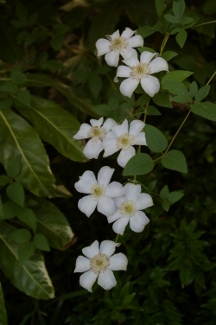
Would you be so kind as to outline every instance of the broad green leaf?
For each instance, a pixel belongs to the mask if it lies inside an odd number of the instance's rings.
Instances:
[[[0,127],[1,131],[0,146],[0,157],[2,157],[4,166],[7,169],[11,161],[15,159],[19,156],[21,157],[21,170],[19,174],[15,179],[26,187],[30,191],[36,195],[43,196],[52,196],[54,189],[54,178],[50,170],[48,157],[42,143],[34,129],[23,119],[9,109],[6,111],[0,111]]]
[[[209,86],[211,85],[206,85],[201,88],[199,90],[195,97],[195,99],[197,102],[201,102],[209,93],[211,87]]]
[[[166,80],[164,83],[165,88],[171,93],[178,96],[176,96],[172,99],[177,102],[186,102],[190,101],[191,97],[186,87],[182,82],[176,81]]]
[[[198,86],[196,82],[197,81],[193,81],[190,85],[189,88],[190,96],[193,97],[197,94],[198,90]]]
[[[10,76],[13,83],[17,85],[21,85],[25,82],[26,78],[26,75],[17,67],[15,67],[12,71]]]
[[[173,15],[169,14],[165,14],[164,17],[169,23],[174,24],[178,24],[180,21],[179,17],[177,17]]]
[[[159,0],[155,0],[155,4],[157,13],[159,17],[162,16],[162,15],[164,11],[167,6],[167,3],[164,1]]]
[[[162,58],[163,58],[167,61],[171,60],[173,58],[179,54],[173,51],[167,51],[162,54]]]
[[[36,206],[34,211],[37,219],[37,231],[43,234],[47,239],[50,246],[55,248],[61,250],[65,249],[65,246],[69,244],[73,238],[73,234],[68,222],[64,215],[61,213],[55,205],[47,201],[43,200],[39,200],[38,206]]]
[[[26,261],[30,259],[30,257],[34,254],[35,250],[35,244],[32,242],[27,242],[29,243],[21,244],[19,245],[18,250],[18,255],[19,261],[18,261],[21,265],[25,263]]]
[[[2,187],[6,185],[10,182],[10,178],[6,175],[0,175],[0,187]]]
[[[17,243],[22,244],[27,243],[29,242],[31,238],[31,234],[29,230],[22,228],[24,229],[20,229],[14,230],[14,231],[10,233],[10,238]]]
[[[36,223],[37,225],[36,217],[32,209],[25,207],[21,208],[16,209],[16,215],[21,222],[28,226],[34,231],[36,230]]]
[[[3,204],[4,218],[5,219],[10,219],[16,216],[17,214],[18,209],[20,209],[20,208],[17,204],[12,201],[8,200],[10,201],[8,201]]]
[[[154,152],[162,152],[167,148],[168,142],[166,138],[160,130],[155,127],[151,125],[145,125],[145,128],[144,128],[146,139],[147,145],[151,151],[152,150]]]
[[[207,102],[196,103],[192,105],[192,112],[197,115],[207,119],[215,122],[216,120],[216,104],[206,101]]]
[[[125,167],[123,171],[123,176],[127,176],[142,175],[149,173],[154,167],[154,163],[152,159],[149,155],[144,153],[139,153],[141,154],[137,154],[129,160]]]
[[[21,170],[22,165],[21,164],[21,157],[20,155],[15,157],[10,161],[9,160],[7,167],[6,165],[6,169],[7,175],[11,177],[12,178],[14,178],[19,175],[19,174]]]
[[[180,18],[182,17],[185,10],[185,1],[183,0],[174,0],[173,3],[173,12],[176,17]]]
[[[37,299],[50,299],[54,297],[54,290],[50,279],[46,269],[42,255],[37,251],[31,258],[21,265],[18,260],[18,245],[10,238],[10,234],[16,229],[3,222],[0,222],[0,227],[1,231],[0,236],[0,266],[2,270],[16,288],[28,295]]]
[[[160,193],[160,197],[164,200],[168,198],[169,194],[169,189],[167,185],[166,185],[161,189]]]
[[[180,273],[179,272],[182,288],[183,288],[188,285],[194,280],[195,276],[194,268],[190,265],[192,263],[186,261],[186,264],[187,265],[183,264],[179,271]]]
[[[10,98],[2,100],[0,102],[0,110],[2,110],[7,109],[11,107],[13,103],[13,100]]]
[[[33,241],[34,243],[36,248],[40,250],[49,251],[50,251],[50,248],[48,242],[46,238],[43,234],[39,233],[37,234],[36,234]]]
[[[139,34],[144,38],[151,35],[156,32],[155,28],[154,28],[150,26],[142,26],[144,27],[140,27],[138,30],[138,34]]]
[[[9,198],[14,202],[20,206],[23,207],[25,202],[25,193],[22,184],[17,182],[13,182],[7,186],[6,191],[8,198]]]
[[[193,74],[193,72],[184,70],[174,70],[176,71],[172,71],[163,76],[162,81],[163,89],[164,87],[164,83],[167,81],[176,81],[180,82],[183,81],[191,75]]]
[[[73,139],[73,137],[78,130],[80,125],[76,118],[71,114],[62,108],[57,104],[51,101],[38,97],[33,96],[31,103],[31,108],[27,108],[18,106],[19,111],[32,123],[39,134],[43,139],[54,146],[61,154],[70,159],[76,161],[86,161],[80,141]]]
[[[153,102],[159,106],[171,108],[173,107],[170,99],[170,95],[166,93],[164,93],[160,92],[156,94],[153,98]]]
[[[7,322],[7,315],[5,306],[4,297],[3,290],[0,282],[0,323],[1,325],[5,325],[9,324]]]
[[[177,171],[184,173],[188,173],[187,164],[184,154],[181,151],[177,150],[171,150],[161,159],[161,163],[165,168]]]
[[[186,41],[187,37],[187,33],[185,29],[181,29],[176,36],[176,40],[180,47],[183,48],[184,45]]]
[[[181,191],[172,191],[174,192],[170,192],[168,198],[170,202],[170,203],[174,203],[180,200],[184,195],[185,194]]]
[[[29,91],[27,90],[20,90],[17,94],[17,100],[22,104],[29,107],[30,105],[31,99],[31,95]]]

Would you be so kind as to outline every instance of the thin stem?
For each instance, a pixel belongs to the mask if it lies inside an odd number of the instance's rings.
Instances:
[[[165,47],[166,44],[168,40],[170,35],[168,31],[167,31],[161,45],[160,52],[159,56],[160,55],[161,56]]]
[[[119,233],[116,237],[115,242],[117,242],[118,241]]]
[[[216,70],[208,81],[206,85],[210,85],[209,84],[212,80],[216,74]]]
[[[211,21],[205,22],[191,27],[194,28],[198,27],[209,24],[216,23],[216,20]]]

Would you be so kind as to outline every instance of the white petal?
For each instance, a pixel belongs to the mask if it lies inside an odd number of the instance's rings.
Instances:
[[[133,67],[139,64],[140,63],[138,59],[137,52],[136,50],[133,55],[128,58],[122,61],[124,62],[124,63],[130,67]]]
[[[137,87],[139,83],[139,80],[130,78],[129,78],[125,80],[121,83],[120,87],[120,91],[123,95],[128,97],[130,98]]]
[[[133,120],[130,125],[129,134],[134,136],[135,137],[141,132],[145,125],[145,123],[139,120]]]
[[[103,149],[103,144],[101,140],[100,139],[96,139],[92,138],[92,139],[88,141],[83,151],[84,155],[89,159],[95,158],[96,159],[97,159],[100,153]]]
[[[157,78],[149,75],[141,79],[141,84],[144,91],[151,97],[152,97],[157,93],[159,92],[160,88],[160,84]]]
[[[135,184],[129,183],[124,186],[124,191],[126,199],[127,199],[131,200],[136,201],[139,196],[140,196],[141,190],[141,186],[139,184]]]
[[[105,240],[101,242],[100,249],[100,253],[105,254],[109,257],[114,253],[116,247],[120,246],[120,244],[110,240]]]
[[[97,55],[100,56],[108,53],[109,51],[110,53],[110,41],[107,40],[102,38],[103,39],[99,39],[96,43],[96,46],[98,53]]]
[[[133,231],[138,233],[143,231],[144,228],[146,224],[148,224],[150,220],[147,217],[143,212],[139,211],[135,213],[135,215],[130,218],[130,227]]]
[[[122,123],[122,124],[114,126],[112,129],[113,134],[117,137],[115,138],[117,138],[126,133],[128,133],[128,121],[126,118]]]
[[[86,272],[80,276],[80,280],[79,281],[81,286],[86,289],[90,292],[92,292],[92,287],[98,276],[98,275],[91,271],[88,271]]]
[[[106,166],[102,167],[99,171],[97,179],[98,177],[98,183],[103,186],[106,187],[109,183],[115,170],[114,168],[110,168],[109,166]]]
[[[134,143],[136,145],[147,145],[145,133],[143,132],[142,132],[137,136],[136,137]]]
[[[116,138],[112,139],[105,138],[103,141],[104,153],[103,157],[107,157],[118,151]]]
[[[144,43],[144,41],[141,35],[136,35],[127,40],[127,41],[129,45],[129,47],[142,47]]]
[[[153,202],[152,198],[149,194],[145,193],[141,193],[137,199],[136,206],[138,210],[142,210],[147,208],[153,206],[154,203]]]
[[[128,260],[126,256],[125,255],[121,253],[118,253],[110,257],[110,264],[109,268],[114,271],[122,270],[126,271],[127,269]]]
[[[115,221],[122,217],[122,216],[119,210],[115,211],[115,213],[109,216],[107,216],[107,219],[108,223],[114,222]]]
[[[135,55],[137,54],[135,49],[128,47],[126,48],[121,50],[120,54],[121,54],[124,60],[126,60],[130,59],[130,57]]]
[[[105,290],[109,290],[115,286],[116,286],[117,283],[113,273],[110,269],[108,269],[104,272],[101,272],[99,275],[98,280],[98,284]]]
[[[113,198],[116,197],[122,196],[124,193],[123,187],[121,183],[117,182],[113,181],[115,182],[110,183],[106,188],[106,195]]]
[[[126,77],[126,78],[130,77],[131,68],[126,66],[119,66],[117,70],[116,77]]]
[[[84,172],[82,176],[81,175],[79,181],[74,184],[75,189],[80,193],[89,194],[90,192],[91,187],[96,183],[97,183],[97,181],[93,172],[88,170]]]
[[[136,31],[131,30],[130,28],[126,27],[122,34],[121,33],[121,37],[127,38],[131,38],[131,37]]]
[[[125,228],[127,225],[129,221],[129,218],[127,217],[122,217],[120,218],[116,221],[114,223],[112,227],[114,232],[118,234],[123,235]]]
[[[106,196],[108,197],[101,197],[101,198],[98,203],[97,210],[101,213],[106,216],[112,215],[113,214],[115,210],[115,206],[113,201],[110,197]]]
[[[122,167],[124,168],[127,163],[136,153],[135,149],[133,148],[135,147],[130,146],[129,148],[125,150],[121,150],[121,151],[117,159],[118,164]]]
[[[119,52],[117,51],[112,51],[110,52],[105,55],[105,59],[106,63],[110,66],[116,67],[118,66],[119,58]]]
[[[150,72],[150,74],[155,73],[162,71],[168,71],[168,65],[167,60],[166,62],[163,58],[159,57],[155,59],[149,64]]]
[[[93,119],[90,120],[91,125],[94,126],[101,127],[101,126],[103,123],[103,118],[102,116],[99,120]]]
[[[103,127],[106,131],[106,132],[110,131],[113,126],[117,124],[116,121],[111,118],[107,118],[109,119],[106,119],[103,125]]]
[[[78,207],[82,213],[83,212],[88,218],[93,213],[98,203],[97,200],[94,199],[92,195],[88,195],[82,198],[78,201]]]
[[[91,126],[89,124],[83,123],[80,127],[79,131],[73,136],[73,138],[78,139],[84,139],[89,138],[89,134],[88,136],[90,129],[91,131]]]
[[[116,38],[120,36],[119,30],[115,31],[112,35],[108,35],[108,37],[112,39]]]
[[[76,261],[76,266],[74,272],[84,272],[88,270],[90,270],[90,260],[88,258],[81,256],[79,256]]]
[[[99,254],[99,243],[96,239],[91,245],[86,247],[82,249],[82,253],[87,257],[91,259],[92,258],[96,255]]]
[[[149,64],[153,57],[154,58],[157,54],[158,53],[153,53],[146,51],[142,52],[142,53],[140,57],[140,61],[146,64]]]
[[[113,202],[114,201],[116,207],[119,208],[120,208],[121,204],[125,201],[125,196],[123,195],[124,196],[113,198]]]

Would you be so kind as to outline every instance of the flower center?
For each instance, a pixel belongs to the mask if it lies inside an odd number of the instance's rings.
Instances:
[[[97,254],[99,255],[95,255],[90,261],[90,268],[95,274],[99,274],[101,271],[104,272],[106,271],[110,264],[110,261],[107,255],[105,254]]]
[[[106,134],[106,132],[104,128],[101,128],[97,126],[93,126],[88,133],[89,138],[93,138],[103,140]]]
[[[122,134],[118,139],[117,137],[117,148],[120,149],[128,149],[128,147],[134,144],[134,137],[129,135],[128,133],[124,133],[126,134]]]
[[[111,51],[122,51],[120,50],[125,49],[128,45],[126,38],[119,36],[115,38],[110,41],[110,43],[109,47]]]
[[[124,202],[123,202],[120,207],[120,213],[128,217],[132,216],[136,210],[134,202],[132,200],[128,200]]]
[[[102,195],[103,197],[104,191],[104,190],[102,186],[98,184],[95,184],[91,187],[90,192],[93,196],[96,200],[97,199],[101,197]]]
[[[150,74],[150,68],[148,64],[143,63],[139,63],[139,64],[131,68],[130,76],[135,79],[138,79],[139,80],[146,75]]]

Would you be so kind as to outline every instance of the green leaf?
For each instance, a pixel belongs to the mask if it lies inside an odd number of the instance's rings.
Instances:
[[[147,145],[151,151],[152,150],[154,152],[162,152],[167,148],[168,142],[166,138],[160,130],[155,127],[151,125],[145,125],[144,131],[145,133]]]
[[[17,93],[18,89],[18,87],[10,81],[5,82],[4,84],[0,85],[0,90],[3,92],[10,93],[8,94],[13,94]]]
[[[25,244],[19,245],[18,250],[18,255],[19,261],[18,261],[21,265],[25,263],[26,261],[30,259],[30,257],[34,254],[35,250],[35,246],[33,242],[29,242]]]
[[[10,182],[10,178],[6,175],[0,175],[0,187],[4,187],[6,185]]]
[[[184,45],[186,41],[187,37],[187,31],[186,33],[185,29],[181,29],[176,36],[176,40],[180,47],[183,48]]]
[[[173,51],[167,51],[163,53],[161,57],[165,59],[167,61],[168,61],[177,56],[179,54]]]
[[[26,75],[21,71],[19,67],[15,67],[12,71],[10,76],[13,83],[19,86],[19,85],[23,85],[23,84],[26,80]]]
[[[8,324],[7,319],[7,315],[4,301],[4,297],[2,287],[0,282],[0,324],[2,325],[6,325]]]
[[[6,111],[0,111],[0,127],[1,131],[0,146],[0,157],[2,157],[6,171],[11,161],[15,159],[19,156],[21,157],[21,170],[19,174],[15,179],[22,184],[29,190],[36,195],[51,197],[54,190],[54,178],[50,170],[48,157],[38,136],[34,129],[22,118],[10,110]]]
[[[166,200],[168,198],[169,194],[169,189],[167,185],[166,185],[161,189],[160,193],[160,197],[164,200]]]
[[[147,154],[143,153],[138,153],[140,154],[137,154],[129,160],[125,167],[123,171],[123,176],[127,176],[142,175],[149,173],[154,167],[154,163],[151,157]]]
[[[21,164],[21,157],[20,155],[15,157],[10,161],[9,161],[7,166],[6,167],[6,171],[8,176],[12,178],[14,178],[18,176],[21,170],[22,165]]]
[[[42,255],[38,251],[34,253],[34,255],[22,265],[19,263],[18,252],[18,247],[16,243],[14,243],[10,237],[10,235],[15,229],[4,222],[0,222],[0,227],[1,231],[0,238],[0,266],[6,277],[7,276],[15,287],[26,294],[37,299],[49,299],[54,298],[54,290],[50,279],[47,272]]]
[[[188,172],[186,160],[184,155],[181,151],[177,150],[171,150],[161,159],[161,163],[165,168],[177,171],[184,173],[186,173]]]
[[[14,202],[20,206],[23,207],[25,202],[25,193],[22,184],[18,183],[19,182],[16,182],[9,184],[6,189],[7,196]]]
[[[189,88],[190,96],[193,97],[197,94],[198,90],[198,86],[196,82],[197,81],[193,81],[190,85]]]
[[[19,229],[14,231],[10,233],[10,238],[17,243],[18,243],[22,244],[27,243],[29,242],[31,238],[31,234],[29,230],[22,228],[24,229]]]
[[[6,98],[8,99],[1,100],[0,103],[0,110],[2,110],[7,109],[11,107],[13,103],[13,100],[10,98]]]
[[[162,15],[164,11],[167,6],[167,3],[164,1],[159,0],[155,0],[155,3],[157,14],[159,17],[162,16]]]
[[[50,248],[48,242],[46,238],[43,234],[39,233],[37,234],[36,234],[33,241],[34,243],[36,248],[40,250],[49,251],[50,251]]]
[[[180,18],[182,17],[185,10],[185,1],[183,0],[176,0],[174,1],[173,2],[173,12],[176,17]]]
[[[149,36],[156,32],[155,28],[150,26],[142,26],[144,27],[140,27],[138,30],[138,34],[142,36],[144,38]]]
[[[72,160],[82,162],[87,160],[83,153],[83,148],[80,142],[72,138],[78,130],[80,125],[76,118],[71,114],[62,108],[57,104],[49,100],[44,99],[39,97],[32,96],[31,109],[27,108],[18,106],[19,111],[32,123],[37,131],[43,139],[52,145],[63,155],[68,158]]]
[[[17,100],[22,104],[29,107],[31,102],[31,95],[29,91],[27,90],[20,90],[17,94]]]
[[[172,99],[177,102],[186,102],[190,101],[191,97],[185,85],[182,83],[178,81],[172,81],[166,80],[164,83],[165,88],[171,93],[178,96],[176,96]]]
[[[209,93],[211,87],[209,86],[211,85],[207,85],[203,86],[203,87],[199,89],[198,93],[195,95],[195,99],[197,102],[201,102]]]
[[[4,218],[5,219],[10,219],[16,216],[17,215],[17,211],[20,207],[15,203],[14,202],[9,200],[10,201],[8,201],[3,204]]]
[[[34,211],[32,209],[25,207],[24,207],[16,210],[16,215],[20,221],[24,223],[24,224],[28,226],[34,231],[36,230],[37,221],[36,218]]]
[[[179,272],[182,288],[183,288],[188,285],[193,281],[195,277],[194,268],[191,267],[191,266],[183,264],[179,271]]]
[[[163,89],[164,87],[164,83],[167,81],[176,81],[180,82],[185,80],[187,78],[193,74],[193,72],[184,70],[174,70],[176,71],[172,71],[163,76],[162,81]]]
[[[160,92],[156,94],[153,98],[153,102],[159,106],[171,108],[173,107],[170,99],[170,95],[166,93],[164,93]]]
[[[172,191],[174,192],[170,192],[168,198],[170,202],[170,203],[174,203],[180,200],[184,195],[185,194],[181,191]]]
[[[47,239],[50,246],[60,250],[63,250],[71,241],[73,237],[73,234],[68,222],[64,215],[58,210],[56,206],[49,202],[43,200],[39,200],[38,206],[36,206],[34,211],[37,219],[37,231],[43,234]]]
[[[165,14],[164,17],[166,20],[167,21],[172,24],[178,24],[180,21],[181,20],[177,17],[173,15],[169,14]]]
[[[192,112],[197,115],[207,119],[215,122],[216,120],[216,104],[206,101],[207,102],[197,103],[193,104],[192,107]]]

